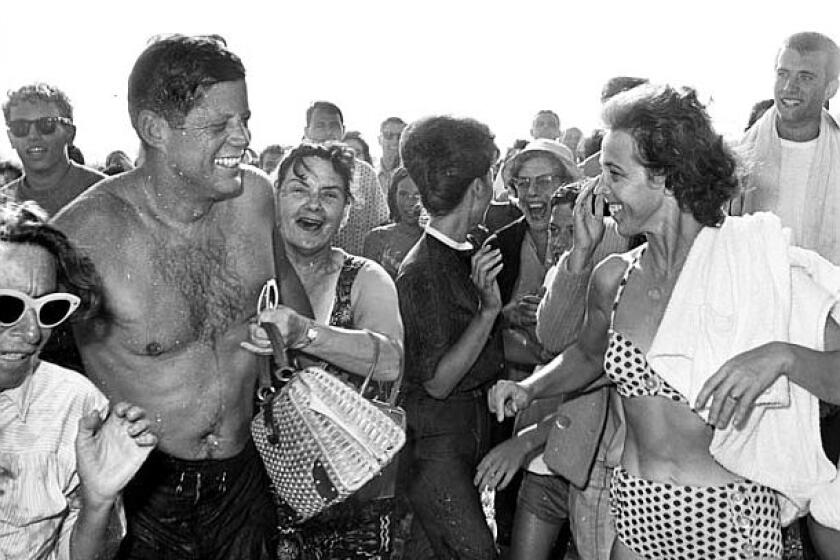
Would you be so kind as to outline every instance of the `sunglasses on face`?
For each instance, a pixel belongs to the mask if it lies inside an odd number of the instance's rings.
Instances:
[[[383,138],[387,140],[391,140],[400,139],[402,132],[397,132],[383,131],[382,134]]]
[[[55,293],[47,294],[37,298],[33,298],[25,293],[9,289],[0,289],[0,326],[9,327],[19,323],[29,308],[35,311],[39,326],[43,328],[52,328],[57,326],[67,319],[77,308],[80,303],[80,297],[67,293]]]
[[[58,124],[63,124],[67,126],[73,126],[72,120],[65,117],[42,117],[35,119],[16,119],[8,123],[8,128],[13,136],[18,137],[24,137],[28,135],[33,124],[35,125],[38,132],[43,135],[53,134],[56,130]]]

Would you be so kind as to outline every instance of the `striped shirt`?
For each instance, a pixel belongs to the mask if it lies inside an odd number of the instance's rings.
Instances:
[[[69,540],[80,509],[79,478],[76,469],[75,441],[80,417],[92,409],[105,410],[108,405],[107,399],[91,382],[78,373],[47,362],[40,362],[20,386],[0,392],[0,558],[6,560],[29,559],[69,559]]]

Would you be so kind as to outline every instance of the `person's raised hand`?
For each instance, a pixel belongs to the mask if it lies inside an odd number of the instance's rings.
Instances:
[[[480,293],[482,312],[498,313],[501,308],[501,297],[497,279],[502,267],[502,255],[499,249],[485,244],[471,257],[471,279]]]
[[[577,272],[589,265],[596,248],[603,238],[605,230],[604,217],[604,195],[596,193],[600,178],[595,178],[587,181],[577,199],[573,210],[574,224],[574,233],[569,265],[570,271]]]
[[[94,504],[111,504],[119,493],[134,476],[158,441],[156,434],[151,431],[151,424],[142,408],[121,401],[113,407],[107,417],[103,420],[99,412],[94,410],[80,418],[75,443],[77,462],[77,468],[81,482],[82,494],[86,502]]]

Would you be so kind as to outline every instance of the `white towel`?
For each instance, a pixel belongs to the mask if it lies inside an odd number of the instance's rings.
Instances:
[[[653,369],[693,404],[704,383],[728,359],[742,352],[771,341],[789,341],[815,348],[822,348],[822,335],[827,313],[840,296],[840,274],[835,267],[812,252],[791,250],[777,217],[766,212],[740,218],[727,218],[721,228],[704,228],[695,240],[647,357]],[[785,525],[806,512],[809,501],[836,476],[837,470],[824,455],[819,436],[818,403],[816,397],[781,376],[760,398],[746,426],[740,430],[731,427],[716,431],[709,451],[722,466],[739,475],[774,489],[782,495],[782,518]],[[830,289],[821,288],[809,275],[810,271],[826,282],[836,284]],[[708,409],[697,411],[703,419],[708,419]],[[803,266],[797,264],[800,259],[808,263]]]

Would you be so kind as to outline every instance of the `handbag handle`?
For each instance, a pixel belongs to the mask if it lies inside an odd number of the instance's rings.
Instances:
[[[370,331],[365,331],[373,343],[374,349],[373,359],[364,381],[359,390],[359,394],[363,395],[371,380],[375,369],[378,364],[381,351],[381,344],[379,338]],[[393,383],[388,399],[388,404],[395,407],[399,392],[403,378],[403,355],[400,353],[398,366],[399,370],[398,377]]]

